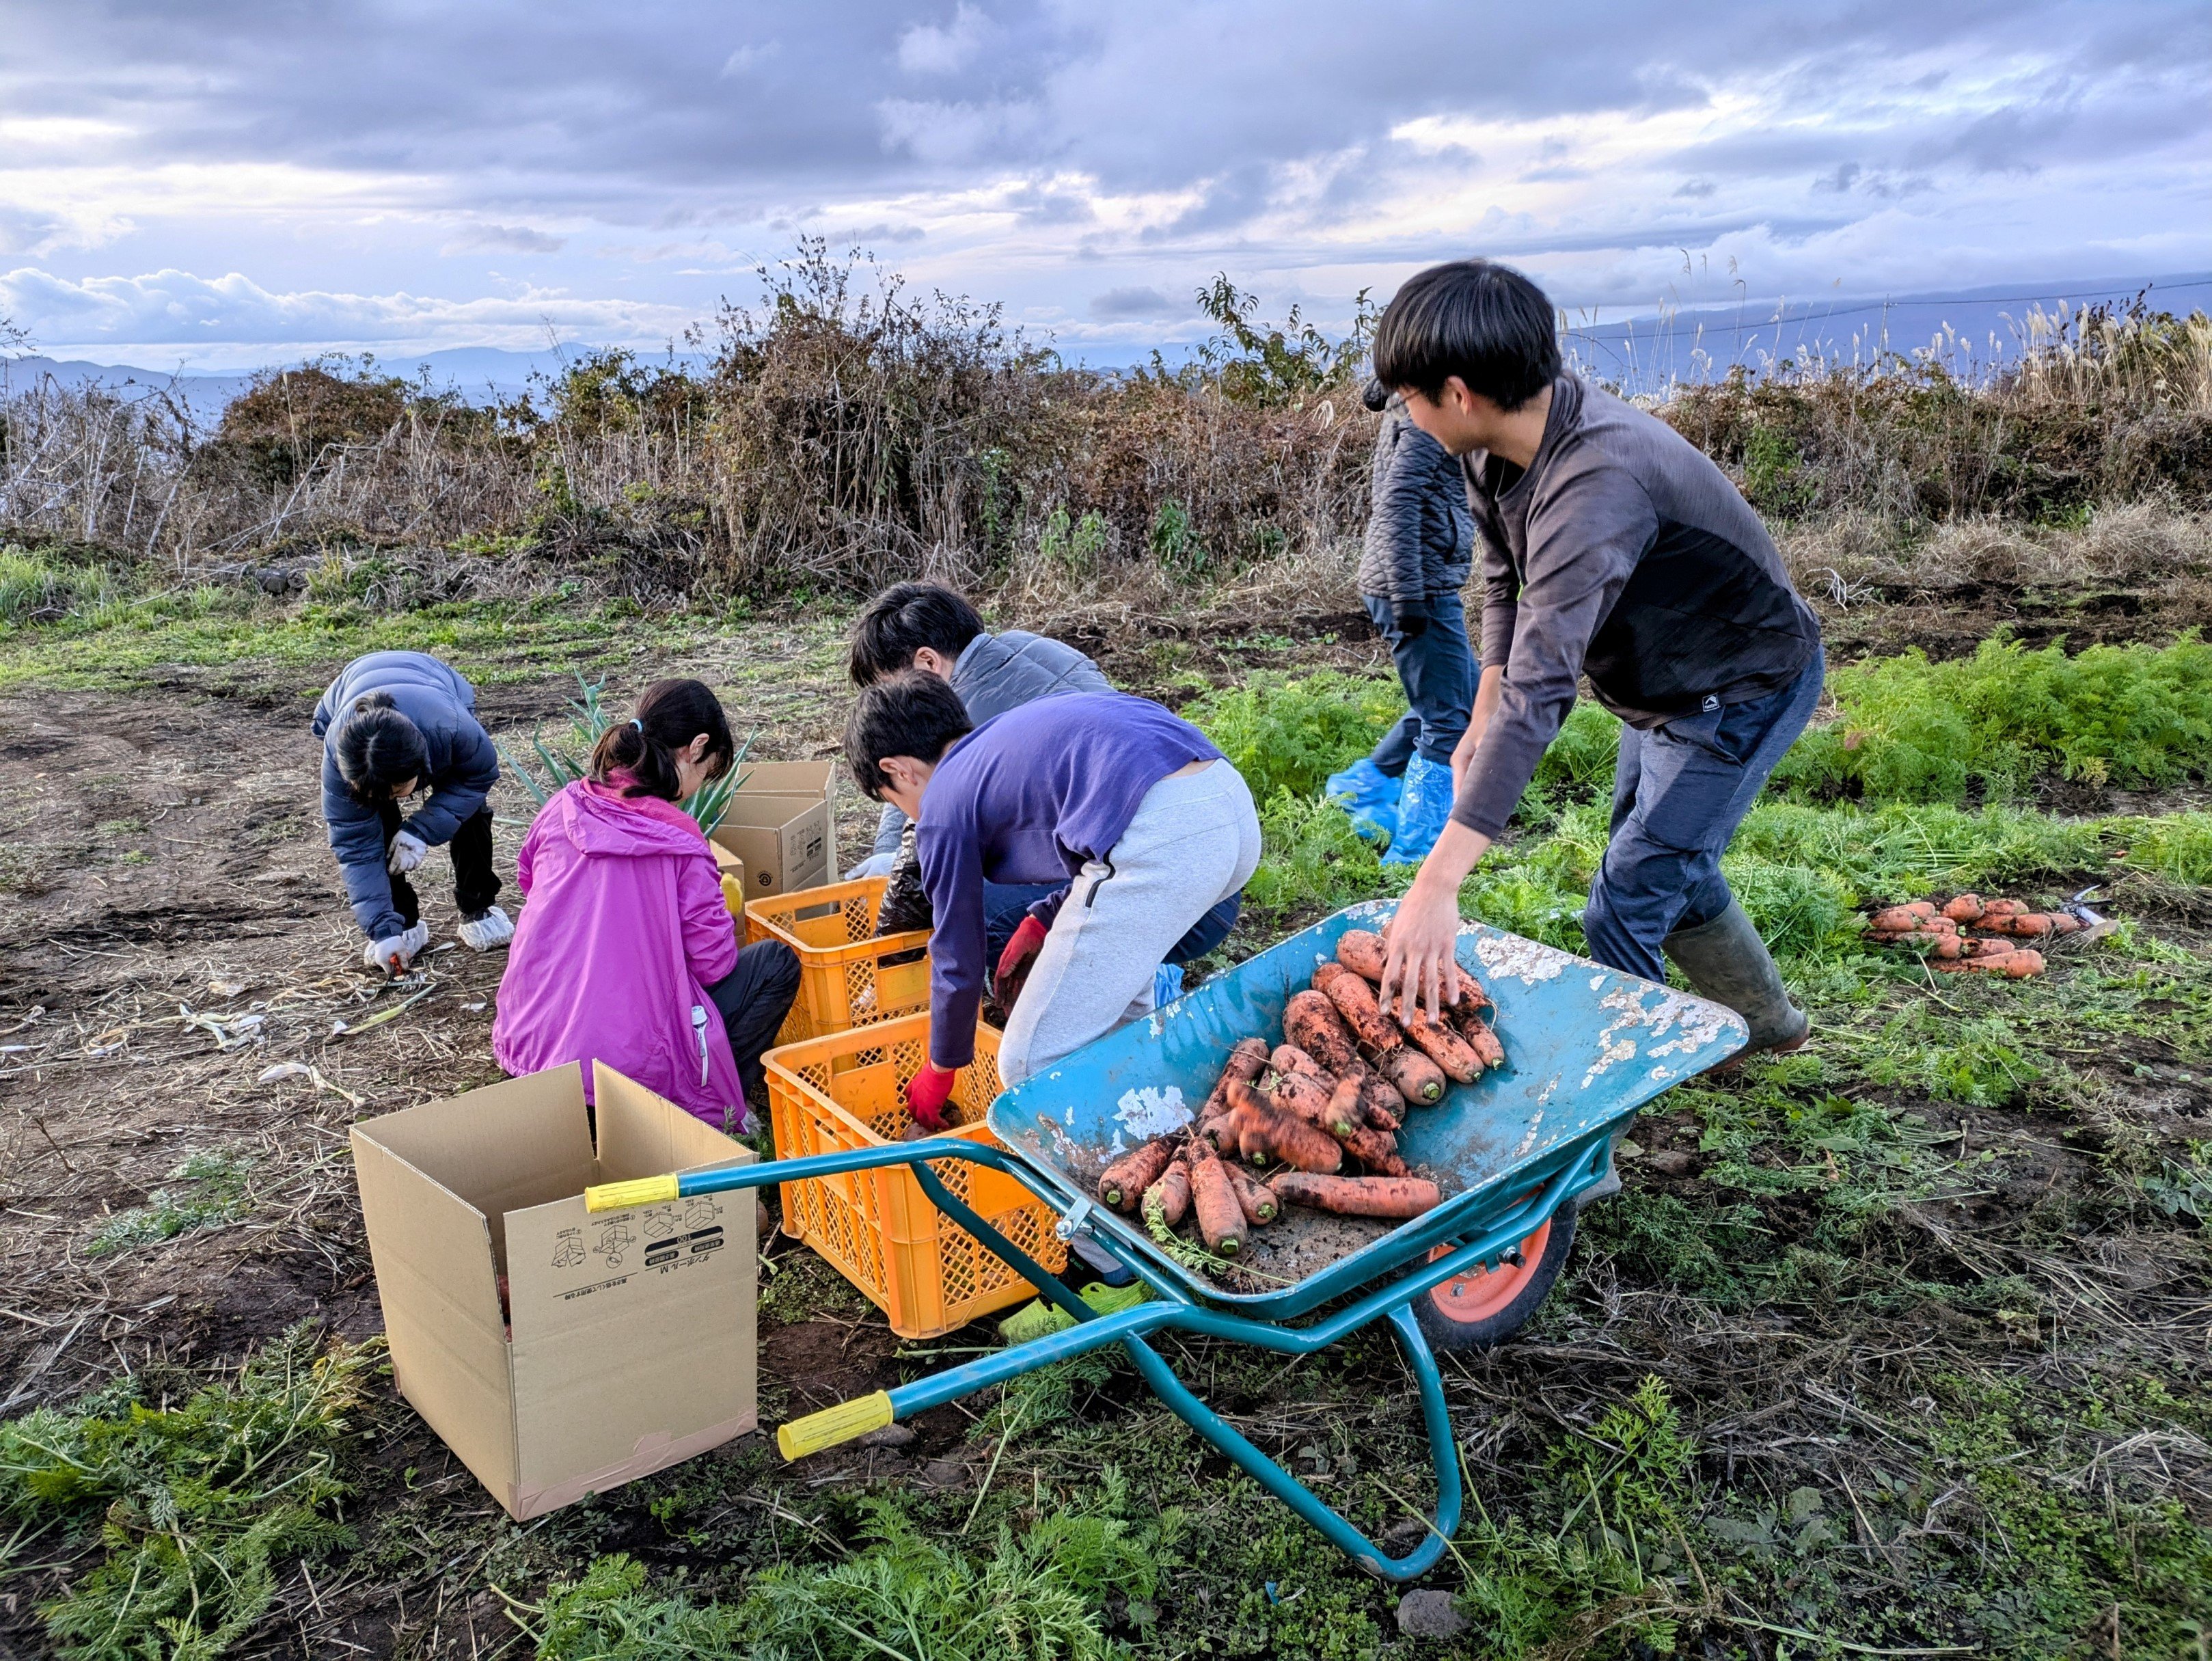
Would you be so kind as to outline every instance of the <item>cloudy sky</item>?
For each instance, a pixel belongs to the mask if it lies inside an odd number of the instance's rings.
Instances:
[[[507,0],[0,0],[0,307],[47,352],[172,367],[227,368],[319,349],[543,348],[549,337],[655,346],[757,288],[751,270],[808,234],[868,247],[916,283],[1006,302],[1010,318],[1095,356],[1202,334],[1190,295],[1214,271],[1331,322],[1431,259],[1480,252],[1519,262],[1569,307],[1618,309],[1750,296],[1867,295],[2212,268],[2212,6],[2201,0],[1805,0],[1786,6],[1460,0],[1217,4],[1202,0],[951,0],[951,3]]]

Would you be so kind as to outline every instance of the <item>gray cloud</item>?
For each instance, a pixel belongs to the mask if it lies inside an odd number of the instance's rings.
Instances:
[[[1356,15],[1316,0],[1246,7],[1152,0],[1076,9],[1058,0],[873,0],[802,9],[781,0],[487,0],[405,13],[358,0],[303,8],[295,0],[12,0],[0,88],[12,136],[0,159],[0,249],[54,286],[18,274],[17,305],[57,307],[41,330],[173,327],[191,341],[234,312],[240,340],[280,327],[400,326],[358,295],[453,294],[419,314],[458,330],[497,303],[586,319],[712,311],[719,279],[817,232],[895,246],[927,280],[1013,299],[1030,316],[1133,331],[1188,313],[1129,309],[1225,270],[1266,276],[1269,294],[1381,292],[1426,259],[1480,249],[1522,259],[1577,294],[1647,297],[1683,251],[1770,261],[1759,281],[1845,275],[1990,273],[2096,241],[2170,270],[2212,260],[2201,158],[2212,137],[2212,8],[2190,0],[1804,0],[1786,36],[1748,27],[1735,0],[1682,0],[1662,10],[1595,0],[1499,9],[1377,0]],[[55,181],[273,162],[332,183],[307,203],[263,207],[252,194],[170,212],[80,204]],[[1625,161],[1607,138],[1644,122],[1667,137]],[[1760,127],[1728,118],[1749,96],[1787,113]],[[525,295],[495,259],[520,254],[538,289]]]
[[[1092,316],[1103,321],[1160,320],[1185,314],[1191,308],[1176,303],[1156,289],[1146,285],[1111,289],[1094,297],[1089,307]]]

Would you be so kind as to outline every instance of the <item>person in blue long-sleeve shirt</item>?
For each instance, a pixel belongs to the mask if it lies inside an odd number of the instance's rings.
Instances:
[[[339,862],[354,916],[368,940],[364,962],[397,974],[409,966],[428,943],[429,931],[408,877],[433,847],[450,844],[462,941],[480,951],[511,941],[513,923],[495,902],[501,885],[493,868],[492,819],[487,796],[500,776],[496,748],[475,715],[475,691],[459,673],[427,653],[386,650],[348,663],[318,703],[310,730],[322,741],[322,804],[330,843]],[[401,803],[423,789],[428,800],[403,817]]]
[[[890,801],[915,822],[921,875],[933,907],[931,1032],[928,1061],[908,1087],[908,1104],[920,1123],[935,1129],[958,1070],[971,1062],[986,969],[985,883],[1066,883],[1023,922],[996,968],[1000,985],[1025,967],[1025,977],[1000,1043],[998,1071],[1012,1085],[1152,1007],[1155,964],[1202,915],[1243,886],[1258,863],[1261,831],[1245,782],[1200,731],[1153,702],[1121,694],[1067,694],[1022,705],[973,728],[958,693],[941,678],[912,670],[877,681],[863,691],[846,733],[847,758],[855,780],[872,800]]]

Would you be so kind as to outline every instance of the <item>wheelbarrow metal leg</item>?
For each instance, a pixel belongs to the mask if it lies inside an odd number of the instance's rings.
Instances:
[[[1422,1542],[1403,1557],[1392,1558],[1215,1413],[1182,1383],[1147,1342],[1133,1335],[1123,1343],[1146,1382],[1168,1406],[1223,1454],[1349,1556],[1376,1576],[1398,1581],[1419,1578],[1439,1560],[1461,1519],[1463,1498],[1457,1449],[1433,1357],[1409,1310],[1401,1304],[1389,1312],[1419,1386],[1437,1485],[1437,1506]]]

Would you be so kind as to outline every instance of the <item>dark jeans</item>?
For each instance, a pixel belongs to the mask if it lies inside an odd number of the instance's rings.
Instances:
[[[1618,970],[1664,983],[1663,942],[1668,934],[1711,922],[1725,911],[1734,897],[1719,868],[1722,855],[1771,771],[1806,725],[1823,690],[1826,659],[1820,651],[1796,683],[1761,700],[1723,706],[1647,730],[1623,727],[1619,752],[1610,841],[1583,919],[1590,958]]]
[[[1395,664],[1411,707],[1370,753],[1370,760],[1385,776],[1400,777],[1414,753],[1449,768],[1453,750],[1468,726],[1480,672],[1467,635],[1464,602],[1460,594],[1454,593],[1430,597],[1431,618],[1422,634],[1408,638],[1397,632],[1387,599],[1362,597],[1371,620],[1390,646]]]
[[[1002,885],[986,882],[983,886],[987,936],[986,963],[994,969],[1030,904],[1058,891],[1065,884]],[[1241,892],[1212,906],[1170,951],[1166,962],[1186,964],[1216,948],[1227,937],[1241,910]]]
[[[748,1107],[765,1124],[769,1105],[761,1056],[774,1042],[795,999],[799,983],[800,966],[794,952],[781,941],[768,940],[741,948],[732,972],[704,989],[722,1016]]]
[[[494,904],[502,886],[494,867],[493,817],[488,806],[461,824],[448,846],[454,869],[454,903],[465,919],[483,912]],[[410,929],[420,920],[420,902],[407,876],[392,873],[389,880],[393,906]],[[401,827],[402,815],[398,803],[387,801],[379,805],[384,850],[388,861],[391,848]]]

